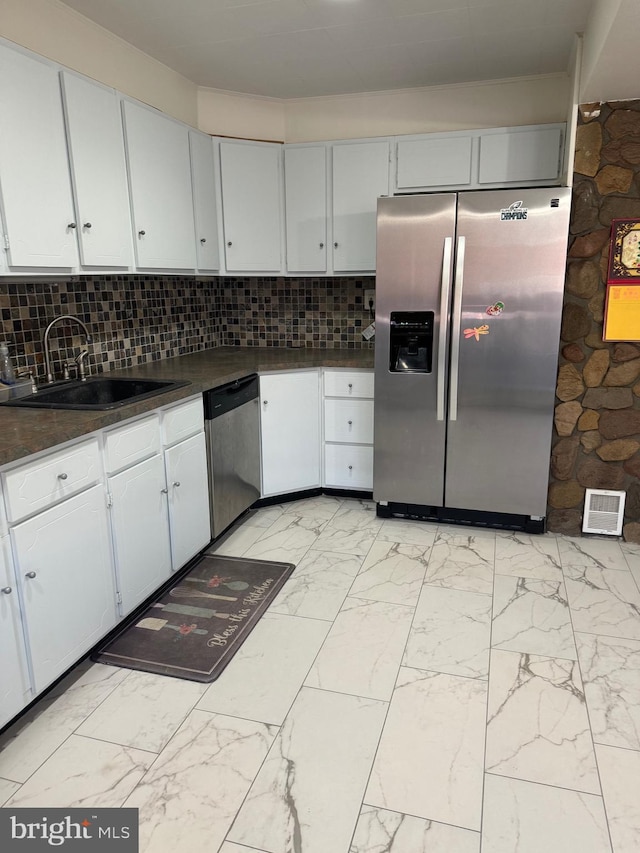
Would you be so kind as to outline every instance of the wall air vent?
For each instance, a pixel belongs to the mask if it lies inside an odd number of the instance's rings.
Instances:
[[[618,536],[622,534],[625,499],[627,494],[623,491],[615,491],[586,489],[585,504],[582,532]]]

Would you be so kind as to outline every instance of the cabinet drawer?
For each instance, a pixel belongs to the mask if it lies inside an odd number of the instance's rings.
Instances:
[[[364,446],[335,445],[327,444],[325,448],[325,485],[329,487],[349,488],[365,490],[372,490],[373,484],[373,448]]]
[[[371,444],[373,440],[373,401],[367,400],[327,399],[324,404],[324,417],[325,441],[332,442],[343,442],[363,444]]]
[[[174,444],[196,434],[204,429],[204,413],[202,396],[187,401],[164,409],[162,413],[162,439],[165,446]]]
[[[327,370],[324,374],[324,396],[330,396],[360,398],[374,398],[374,375],[372,371],[335,371]]]
[[[105,437],[105,465],[108,474],[114,474],[160,452],[161,446],[160,435],[159,418],[156,414],[144,419],[108,432]]]
[[[101,465],[99,448],[97,439],[91,439],[73,447],[50,454],[35,461],[7,472],[4,476],[5,494],[8,518],[9,522],[15,522],[31,514],[42,510],[98,482],[101,478]]]

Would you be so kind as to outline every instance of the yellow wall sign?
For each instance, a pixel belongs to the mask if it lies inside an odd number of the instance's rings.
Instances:
[[[608,284],[603,337],[603,341],[640,341],[640,286],[628,284]]]

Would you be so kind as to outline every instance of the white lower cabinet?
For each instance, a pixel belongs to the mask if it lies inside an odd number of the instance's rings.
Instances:
[[[31,690],[29,684],[17,587],[12,569],[8,537],[2,537],[0,541],[0,649],[2,649],[2,677],[0,681],[0,728],[21,710],[31,699]]]
[[[105,436],[105,458],[107,469],[112,535],[122,612],[126,615],[146,599],[169,578],[172,572],[181,568],[210,542],[210,529],[207,472],[202,399],[196,398],[160,410],[160,418],[157,413],[109,430]]]
[[[321,483],[320,462],[320,398],[319,371],[314,370],[273,373],[260,376],[262,475],[262,495],[266,496],[318,487]]]
[[[104,487],[97,485],[13,527],[10,533],[16,562],[16,575],[19,580],[26,632],[36,693],[40,692],[59,676],[115,626],[117,620],[113,570]]]
[[[171,535],[171,551],[174,569],[178,569],[207,545],[211,539],[205,435],[202,431],[190,438],[171,447],[165,449],[165,463],[169,505],[169,520]]]
[[[372,491],[373,484],[373,371],[329,370],[324,370],[324,397],[323,401],[324,423],[324,473],[323,484],[328,487]]]
[[[148,597],[171,576],[172,568],[164,462],[161,455],[155,455],[109,478],[108,485],[110,496],[112,532],[123,616],[127,614]]]
[[[325,485],[329,487],[372,491],[373,485],[373,446],[367,446],[332,444],[325,444]]]

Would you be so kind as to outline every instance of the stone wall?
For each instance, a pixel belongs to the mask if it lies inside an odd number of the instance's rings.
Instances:
[[[640,100],[581,106],[574,169],[574,187],[560,352],[549,494],[548,529],[573,534],[581,531],[585,488],[626,490],[624,539],[640,543],[640,343],[603,343],[602,336],[606,279],[612,219],[640,218]]]

